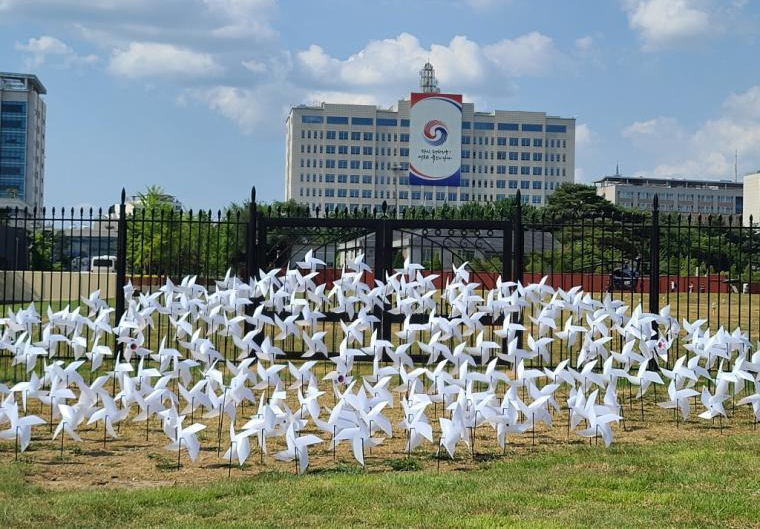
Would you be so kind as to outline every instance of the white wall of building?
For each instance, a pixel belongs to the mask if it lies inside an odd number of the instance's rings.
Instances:
[[[743,188],[744,205],[743,214],[743,223],[746,227],[750,225],[750,215],[752,218],[753,224],[757,225],[760,221],[760,170],[758,172],[746,175],[744,179]]]
[[[545,204],[546,198],[561,183],[574,181],[575,153],[575,120],[548,116],[542,112],[497,111],[488,113],[475,112],[473,103],[463,104],[462,183],[461,187],[408,186],[409,100],[400,100],[394,110],[368,105],[323,104],[319,106],[301,106],[291,109],[286,123],[285,197],[321,210],[339,208],[379,208],[384,201],[391,207],[427,206],[455,205],[471,201],[488,202],[514,196],[519,189],[525,202],[538,206]]]
[[[610,176],[596,182],[597,194],[604,197],[611,202],[622,207],[645,210],[651,210],[654,196],[658,196],[660,212],[676,212],[682,214],[721,215],[736,215],[741,213],[742,186],[732,182],[665,179],[655,179],[615,176]]]

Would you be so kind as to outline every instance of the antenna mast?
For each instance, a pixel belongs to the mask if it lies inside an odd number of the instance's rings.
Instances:
[[[435,76],[434,68],[428,61],[420,71],[420,88],[422,93],[439,93],[438,81]]]

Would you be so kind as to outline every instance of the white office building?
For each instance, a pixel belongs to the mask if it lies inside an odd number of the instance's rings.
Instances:
[[[743,195],[744,199],[743,210],[743,223],[746,227],[750,225],[750,217],[752,217],[752,224],[757,226],[760,222],[760,171],[745,175],[743,183]]]
[[[0,72],[0,208],[41,209],[43,205],[45,158],[45,131],[46,107],[42,96],[47,93],[45,88],[35,75],[4,73]]]
[[[292,108],[286,121],[285,198],[309,205],[312,210],[380,208],[383,202],[402,211],[411,206],[439,207],[444,204],[457,205],[468,202],[491,202],[514,196],[519,189],[524,202],[540,206],[559,184],[574,181],[575,153],[575,118],[560,118],[541,112],[502,111],[480,112],[470,103],[462,103],[461,142],[461,177],[459,186],[409,185],[410,99],[402,99],[393,107],[388,109],[370,105],[336,104],[323,103],[318,106],[300,106]],[[438,92],[431,65],[427,64],[421,72],[421,92]]]
[[[720,181],[668,178],[627,177],[617,174],[612,176],[607,176],[595,182],[597,194],[622,207],[646,210],[652,210],[654,196],[658,195],[659,211],[668,213],[675,212],[685,216],[691,215],[716,216],[742,215],[743,207],[743,193],[742,184],[724,180]]]

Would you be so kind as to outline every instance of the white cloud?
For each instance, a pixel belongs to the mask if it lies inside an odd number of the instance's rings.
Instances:
[[[220,26],[211,31],[214,36],[222,38],[243,38],[268,39],[273,37],[277,34],[270,25],[272,16],[277,7],[275,0],[203,0],[212,14],[220,14],[226,21]]]
[[[223,70],[210,54],[199,52],[169,44],[146,42],[131,42],[127,48],[114,50],[109,65],[109,71],[116,75],[131,78],[156,77],[206,77],[220,74]]]
[[[714,37],[725,33],[731,27],[731,33],[745,33],[746,29],[742,16],[742,9],[747,5],[747,0],[621,0],[626,13],[629,25],[639,36],[644,51],[653,51],[685,42]]]
[[[676,137],[681,139],[682,135],[681,127],[678,122],[674,117],[663,116],[643,121],[635,122],[623,129],[622,134],[625,137],[635,142],[647,142],[652,141],[659,142],[664,139]]]
[[[55,67],[66,68],[72,66],[93,64],[98,61],[98,56],[93,54],[82,56],[78,55],[70,46],[55,37],[45,35],[38,38],[30,38],[26,44],[16,42],[15,49],[29,55],[25,63],[27,69],[36,69],[46,63],[52,63]]]
[[[587,124],[583,123],[576,125],[575,132],[575,140],[576,146],[580,148],[584,148],[590,146],[594,142],[596,138],[596,134],[589,128]]]
[[[594,45],[594,39],[591,35],[587,35],[576,39],[574,43],[576,50],[580,53],[584,54],[589,52],[593,49]]]
[[[630,27],[638,33],[641,39],[645,50],[653,50],[680,41],[691,39],[708,33],[711,28],[710,15],[703,0],[626,0],[624,3]]]
[[[514,77],[543,75],[567,63],[567,58],[561,54],[550,37],[535,31],[510,40],[506,39],[484,47],[483,50],[486,56],[506,73]]]
[[[480,11],[488,10],[508,5],[512,3],[512,0],[464,0],[464,3],[474,9]]]
[[[757,107],[760,96],[760,85],[756,85],[742,93],[730,95],[723,104],[720,115],[707,121],[690,133],[673,117],[662,117],[635,123],[625,128],[622,133],[638,148],[648,153],[652,160],[652,167],[640,169],[641,174],[668,177],[716,178],[722,179],[733,178],[734,168],[734,152],[738,151],[740,173],[760,167],[760,151],[756,148],[760,143],[760,112]]]
[[[381,103],[376,97],[370,94],[365,94],[336,91],[313,91],[306,94],[304,98],[304,102],[318,104],[323,102],[327,103],[342,104],[369,105],[380,105]]]
[[[505,39],[492,44],[482,45],[463,36],[456,36],[447,44],[433,44],[428,48],[423,47],[414,35],[403,33],[394,38],[371,41],[362,49],[344,59],[333,57],[317,44],[295,54],[297,67],[307,76],[307,81],[319,83],[324,89],[359,91],[363,94],[390,101],[407,92],[417,83],[419,69],[428,60],[434,65],[441,87],[480,94],[504,94],[506,88],[510,91],[514,78],[554,73],[557,67],[568,63],[569,59],[558,50],[550,37],[534,32],[512,39]]]

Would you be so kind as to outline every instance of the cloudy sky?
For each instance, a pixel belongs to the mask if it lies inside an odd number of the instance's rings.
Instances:
[[[113,204],[122,186],[132,193],[154,183],[162,186],[192,208],[218,208],[247,196],[252,184],[264,200],[282,199],[284,194],[284,120],[290,106],[321,101],[370,103],[389,106],[416,87],[418,71],[427,58],[435,65],[443,91],[461,92],[480,109],[536,110],[577,119],[577,179],[586,183],[613,172],[618,162],[623,174],[710,178],[734,178],[734,152],[738,150],[740,175],[760,167],[760,2],[748,0],[222,0],[0,0],[0,71],[35,72],[48,89],[46,205]]]

